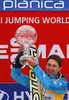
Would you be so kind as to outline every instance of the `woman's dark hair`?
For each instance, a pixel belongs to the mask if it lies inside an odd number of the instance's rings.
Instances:
[[[50,55],[47,59],[47,61],[46,64],[50,58],[51,59],[52,59],[58,62],[60,68],[62,65],[62,58],[57,55],[53,54],[54,55]]]

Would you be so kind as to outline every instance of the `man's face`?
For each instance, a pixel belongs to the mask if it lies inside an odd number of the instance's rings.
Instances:
[[[61,66],[60,68],[59,65],[57,61],[53,59],[49,59],[46,66],[46,71],[48,75],[56,75],[58,72],[59,71],[61,70]]]

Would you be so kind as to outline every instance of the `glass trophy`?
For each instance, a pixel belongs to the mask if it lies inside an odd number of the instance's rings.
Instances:
[[[23,45],[24,46],[23,53],[23,57],[22,55],[19,59],[20,64],[24,65],[28,65],[27,59],[28,60],[30,56],[30,46],[31,46],[35,43],[37,39],[37,35],[36,31],[32,26],[28,25],[23,25],[17,29],[16,32],[15,36],[16,40],[17,41],[19,45]]]

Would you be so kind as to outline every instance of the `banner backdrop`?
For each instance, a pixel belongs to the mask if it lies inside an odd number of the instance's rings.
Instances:
[[[0,2],[0,11],[68,11],[69,9],[69,0],[0,0],[1,4]]]
[[[44,71],[46,70],[46,60],[49,55],[54,53],[59,55],[63,60],[63,64],[62,66],[61,73],[66,76],[67,81],[69,82],[69,73],[68,69],[69,65],[69,11],[65,11],[67,10],[69,10],[68,3],[69,3],[68,0],[64,1],[62,0],[63,1],[65,5],[64,8],[59,11],[57,8],[52,8],[53,11],[50,10],[52,9],[47,9],[51,11],[44,11],[47,10],[44,8],[38,8],[34,11],[31,11],[35,9],[31,8],[32,9],[25,9],[25,12],[24,9],[20,9],[23,11],[18,11],[20,10],[16,5],[15,8],[17,7],[17,9],[14,9],[14,5],[11,4],[17,3],[21,1],[22,2],[21,0],[6,0],[2,1],[2,0],[0,2],[0,94],[1,98],[0,100],[16,100],[19,98],[22,100],[29,100],[29,89],[26,88],[15,82],[10,76],[12,66],[11,65],[15,58],[18,53],[18,50],[19,46],[17,42],[16,41],[15,37],[15,33],[18,28],[23,25],[30,25],[36,29],[38,36],[37,40],[35,44],[38,49],[39,57],[39,64]],[[25,66],[27,67],[22,68],[22,73],[28,75],[28,66]],[[68,91],[64,98],[65,100],[69,100],[69,91]],[[52,0],[44,0],[43,2],[49,1],[54,3],[54,1]],[[24,0],[25,6],[27,7],[28,5],[26,4],[28,1]],[[42,1],[34,0],[29,0],[29,2],[33,1],[36,1],[40,2]],[[56,0],[56,2],[60,1],[60,0]],[[18,4],[20,8],[20,6],[22,4]],[[49,5],[51,8],[52,6],[51,4],[51,6]],[[33,5],[36,6],[36,4]],[[5,7],[2,6],[5,5]],[[37,11],[40,10],[42,11]],[[12,8],[13,6],[13,10]],[[63,9],[64,11],[62,11]]]

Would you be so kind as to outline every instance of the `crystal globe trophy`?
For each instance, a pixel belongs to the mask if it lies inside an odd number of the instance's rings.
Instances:
[[[30,56],[30,46],[31,46],[35,43],[37,39],[37,35],[36,31],[32,26],[28,25],[23,25],[17,29],[16,32],[15,36],[16,40],[17,41],[19,45],[23,45],[24,46],[23,53],[23,57],[22,55],[19,59],[20,64],[24,65],[28,65],[27,59],[28,60]]]

